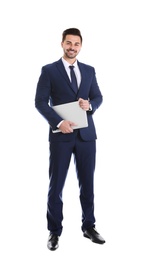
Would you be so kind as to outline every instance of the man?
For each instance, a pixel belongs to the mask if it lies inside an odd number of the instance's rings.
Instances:
[[[102,104],[102,96],[96,79],[94,67],[79,62],[76,58],[82,47],[82,37],[80,31],[75,28],[69,28],[63,32],[61,45],[63,49],[63,57],[54,63],[43,66],[42,71],[37,86],[35,101],[35,105],[39,112],[43,115],[50,125],[49,139],[50,151],[49,174],[50,183],[49,184],[47,211],[47,216],[48,230],[50,231],[47,245],[50,250],[56,250],[59,245],[59,238],[62,232],[63,209],[62,194],[69,166],[72,153],[75,159],[77,175],[80,193],[80,200],[82,211],[82,224],[81,228],[83,232],[84,237],[89,238],[93,242],[101,244],[105,244],[105,241],[95,229],[94,202],[94,195],[93,186],[95,165],[96,147],[96,132],[92,116],[96,110]],[[79,106],[86,111],[88,120],[88,127],[73,130],[74,122],[66,120],[58,115],[51,106],[69,103],[69,102],[79,101]],[[76,76],[76,82],[73,81],[73,69]],[[74,219],[71,219],[71,227],[75,226]],[[57,129],[61,130],[57,134],[53,131]],[[77,83],[76,89],[73,89]]]

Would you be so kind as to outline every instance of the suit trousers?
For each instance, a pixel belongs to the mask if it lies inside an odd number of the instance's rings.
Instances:
[[[95,222],[94,211],[94,173],[95,167],[96,145],[96,141],[83,141],[81,138],[78,130],[75,130],[76,132],[72,141],[64,142],[50,142],[50,147],[49,170],[49,188],[48,192],[47,213],[47,218],[48,230],[52,233],[60,236],[63,228],[62,224],[63,216],[63,205],[62,194],[64,186],[70,163],[72,154],[74,155],[75,168],[77,173],[77,177],[79,186],[80,196],[80,200],[82,212],[82,224],[81,229],[83,231],[93,226]],[[74,219],[71,220],[71,228],[75,226]],[[71,201],[72,204],[72,198]]]

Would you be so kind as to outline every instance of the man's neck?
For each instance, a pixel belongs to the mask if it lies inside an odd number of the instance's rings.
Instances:
[[[63,59],[67,61],[68,63],[72,65],[73,64],[75,63],[76,59],[77,58],[70,59],[64,56],[63,55]]]

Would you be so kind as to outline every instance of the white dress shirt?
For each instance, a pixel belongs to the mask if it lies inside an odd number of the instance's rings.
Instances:
[[[80,86],[81,80],[81,74],[77,63],[77,59],[74,64],[72,64],[74,67],[74,71],[76,76],[78,88]],[[70,68],[68,67],[72,65],[70,64],[62,57],[62,61],[66,71],[69,77],[69,78],[71,82],[70,72]]]

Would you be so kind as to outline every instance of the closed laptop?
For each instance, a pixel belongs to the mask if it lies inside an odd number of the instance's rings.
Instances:
[[[65,120],[68,120],[73,122],[77,125],[72,127],[73,129],[77,129],[81,128],[88,127],[87,112],[82,109],[79,105],[79,102],[77,101],[73,102],[67,103],[64,104],[58,105],[52,107],[56,113],[62,117],[64,121]],[[58,130],[53,130],[53,133],[57,133],[60,132],[60,129],[56,129]]]

